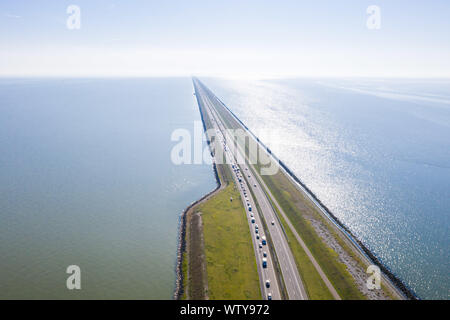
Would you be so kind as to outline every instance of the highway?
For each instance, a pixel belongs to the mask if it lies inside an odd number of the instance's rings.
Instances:
[[[254,212],[256,213],[255,199],[258,204],[261,210],[254,215],[255,219],[260,214],[265,220],[272,241],[269,245],[273,245],[281,271],[288,298],[294,300],[303,300],[308,298],[294,259],[283,230],[279,222],[274,209],[258,180],[253,176],[256,172],[246,164],[239,161],[240,170],[234,170],[234,176],[240,189],[241,194],[245,206],[247,207],[245,195],[248,198]],[[225,127],[222,119],[216,109],[215,104],[219,102],[210,96],[207,91],[199,81],[195,79],[194,82],[196,93],[203,103],[210,119],[214,126],[221,142],[225,148],[226,163],[232,166],[237,164],[237,159],[246,159],[245,154],[241,147],[238,143],[234,144],[234,138]],[[267,269],[263,268],[262,273],[259,269],[260,279],[270,279],[272,289],[275,289],[276,277],[271,256],[270,263]],[[252,226],[250,214],[248,216],[250,229],[253,236],[253,244],[259,246],[254,229]],[[255,247],[255,253],[258,262],[262,257],[258,247]],[[262,229],[262,224],[260,220],[258,224],[261,233]],[[273,299],[276,299],[275,290],[272,294]],[[269,258],[270,256],[269,250],[265,250]],[[252,193],[256,197],[253,200]],[[245,174],[245,179],[241,176]],[[282,297],[278,294],[278,298]],[[251,189],[252,192],[247,192]],[[266,294],[270,292],[265,291]]]
[[[211,113],[211,110],[207,107],[206,109],[208,116],[215,128],[214,136],[216,140],[214,146],[215,150],[214,154],[216,158],[215,161],[221,163],[222,161],[216,157],[223,154],[226,158],[225,163],[229,165],[230,170],[233,174],[233,178],[240,193],[242,201],[246,211],[246,215],[249,227],[256,259],[258,274],[259,275],[261,291],[263,299],[268,299],[269,295],[274,300],[281,300],[281,294],[275,271],[273,259],[268,248],[268,244],[262,246],[262,238],[264,235],[262,228],[262,223],[252,195],[248,192],[249,188],[245,180],[238,169],[238,165],[235,160],[226,143],[226,139],[222,132],[216,119]],[[205,100],[205,96],[200,94],[197,86],[195,92],[206,107],[208,102]],[[263,268],[262,260],[265,255],[267,267]],[[265,281],[270,280],[270,285],[268,288]],[[258,233],[255,232],[255,226],[258,226]],[[219,147],[222,152],[217,151]],[[249,204],[252,209],[249,209]],[[260,249],[260,243],[262,247]]]

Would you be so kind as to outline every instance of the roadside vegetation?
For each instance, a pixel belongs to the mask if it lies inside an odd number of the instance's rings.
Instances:
[[[309,299],[316,300],[330,300],[334,299],[333,296],[322,279],[311,261],[299,243],[281,215],[276,206],[273,206],[277,214],[287,238],[287,240],[292,252],[306,291]],[[256,200],[255,201],[257,206],[259,206]],[[268,201],[272,201],[271,197]],[[259,180],[257,176],[254,177]],[[252,190],[249,191],[253,194]],[[260,218],[264,221],[263,217]],[[268,236],[269,233],[265,232]]]
[[[288,240],[289,245],[292,251],[301,277],[303,281],[309,298],[313,300],[332,300],[334,299],[332,295],[323,281],[309,258],[299,243],[290,229],[286,228],[286,224],[282,216],[280,218],[286,233]]]
[[[317,213],[315,208],[309,203],[310,201],[303,196],[280,170],[277,174],[270,176],[262,176],[262,178],[298,233],[306,244],[325,273],[342,298],[343,299],[365,299],[365,297],[359,290],[353,278],[346,268],[345,264],[341,263],[336,252],[324,243],[307,219],[308,216],[316,218]],[[286,223],[283,223],[285,230],[289,228]]]
[[[255,255],[253,250],[251,237],[245,211],[235,185],[231,183],[225,189],[205,203],[199,206],[197,210],[201,212],[203,226],[204,246],[208,284],[208,297],[215,300],[220,299],[261,299],[260,285],[257,270]],[[229,201],[232,196],[233,201]]]

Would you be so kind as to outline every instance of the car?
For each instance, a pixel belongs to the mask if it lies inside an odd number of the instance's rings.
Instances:
[[[248,178],[250,178],[250,175],[248,175]]]
[[[262,248],[262,243],[259,243],[259,248]]]
[[[272,294],[270,293],[268,293],[267,298],[267,300],[272,300]]]
[[[256,238],[258,241],[259,239],[259,235],[257,233]]]
[[[270,281],[268,278],[265,283],[266,287],[266,288],[270,288]]]
[[[255,183],[254,186],[255,187],[257,187]]]
[[[259,230],[257,229],[255,229],[255,233],[258,234],[259,232]]]
[[[275,223],[274,219],[273,221],[272,219],[271,224],[274,225]]]
[[[267,252],[264,251],[263,253],[263,257],[267,257]]]

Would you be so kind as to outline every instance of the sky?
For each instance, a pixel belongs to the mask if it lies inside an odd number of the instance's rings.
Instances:
[[[260,78],[269,77],[450,77],[450,0],[425,1],[421,0],[339,0],[290,1],[286,0],[207,0],[176,1],[130,0],[0,0],[0,76],[36,77],[45,76],[183,76],[187,75]],[[80,8],[80,29],[69,29],[66,24],[71,15],[66,10],[71,4]],[[373,15],[366,10],[373,4],[379,8],[379,29],[368,28],[367,21]]]

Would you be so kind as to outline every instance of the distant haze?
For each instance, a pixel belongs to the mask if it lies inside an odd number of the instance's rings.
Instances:
[[[335,76],[428,77],[450,77],[450,44],[447,40],[450,27],[448,16],[450,5],[449,1],[375,1],[380,10],[380,29],[372,30],[367,27],[367,8],[374,3],[367,1],[192,1],[133,1],[119,2],[107,0],[91,1],[83,0],[75,1],[80,10],[80,29],[72,30],[67,29],[67,8],[73,1],[40,1],[8,0],[0,2],[0,76],[151,76],[206,75],[248,77]]]

